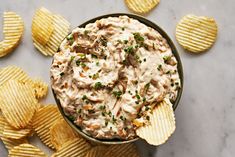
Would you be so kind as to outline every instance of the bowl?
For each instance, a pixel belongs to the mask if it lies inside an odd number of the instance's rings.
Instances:
[[[183,71],[182,64],[180,58],[180,57],[176,48],[172,41],[165,31],[159,27],[159,26],[143,17],[134,14],[120,13],[115,13],[113,14],[108,14],[100,16],[97,17],[89,20],[78,26],[79,27],[84,27],[88,24],[90,23],[94,23],[95,21],[103,18],[112,17],[124,16],[125,15],[131,18],[135,19],[148,26],[158,31],[167,41],[172,50],[172,52],[178,62],[178,71],[181,82],[181,88],[179,89],[177,97],[174,103],[173,102],[173,107],[174,111],[176,109],[178,105],[182,94],[183,86]],[[59,100],[57,98],[55,93],[52,88],[52,90],[53,94],[58,107],[63,117],[68,124],[80,135],[86,139],[92,142],[99,144],[121,144],[130,143],[138,140],[140,138],[139,137],[129,140],[124,140],[114,139],[110,140],[104,139],[106,140],[96,139],[88,135],[82,131],[80,127],[76,126],[65,114]],[[69,32],[68,36],[70,34]]]

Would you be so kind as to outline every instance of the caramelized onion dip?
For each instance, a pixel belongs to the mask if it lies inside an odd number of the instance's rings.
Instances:
[[[117,139],[128,140],[136,137],[135,131],[137,127],[144,125],[149,122],[149,115],[156,104],[166,98],[174,102],[177,96],[178,91],[181,87],[179,75],[177,67],[177,61],[170,48],[166,40],[155,30],[141,23],[137,20],[124,16],[111,17],[98,20],[94,23],[87,24],[84,28],[75,28],[72,32],[62,43],[60,47],[60,51],[56,53],[50,70],[52,87],[55,93],[57,98],[60,102],[66,115],[87,134],[97,139]]]

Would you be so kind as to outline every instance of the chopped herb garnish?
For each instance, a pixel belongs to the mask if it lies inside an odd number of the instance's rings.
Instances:
[[[108,121],[105,121],[105,126],[109,125],[108,124]]]
[[[145,90],[148,90],[150,86],[150,83],[147,83],[145,86]]]
[[[165,63],[169,61],[171,58],[171,56],[164,56],[163,59]]]
[[[117,40],[118,43],[122,44],[122,41],[121,40]]]
[[[108,59],[107,58],[106,54],[104,57],[104,60]]]
[[[117,118],[116,120],[113,114],[112,119],[112,120],[114,124],[117,120]]]
[[[105,112],[102,112],[102,116],[105,116]]]
[[[128,43],[128,40],[125,40],[123,41],[125,45],[126,44]]]
[[[96,55],[92,54],[91,55],[92,58],[96,58],[97,60],[98,57]]]
[[[75,120],[75,117],[74,117],[70,115],[71,116],[68,116],[69,119],[73,121]]]
[[[92,79],[96,79],[99,78],[99,73],[97,73],[93,75],[92,78]]]
[[[146,100],[145,96],[144,98],[143,96],[143,102],[147,101]]]
[[[135,55],[135,58],[138,60],[140,57],[137,55]]]
[[[86,64],[82,62],[81,62],[80,66],[81,64],[82,68],[86,67]]]
[[[97,90],[102,88],[103,86],[101,82],[96,82],[94,86],[95,89]]]
[[[60,76],[62,76],[66,73],[62,72],[61,71]]]
[[[82,110],[80,109],[78,110],[77,111],[78,114],[81,113]]]
[[[127,65],[127,61],[124,59],[122,62],[122,64]]]
[[[132,95],[131,91],[128,91],[129,94]]]
[[[171,83],[172,88],[174,85],[174,83]]]
[[[136,104],[139,104],[139,101],[135,101]]]
[[[145,112],[146,111],[150,109],[147,105],[145,108]]]
[[[90,76],[89,74],[89,78],[92,78],[91,74]]]
[[[143,61],[146,62],[146,58],[144,58]]]
[[[157,69],[160,71],[162,68],[162,66],[163,65],[159,64]]]
[[[107,107],[103,105],[98,108],[101,110],[103,110]]]
[[[87,98],[87,96],[85,95],[83,95],[82,100],[86,100]]]
[[[100,39],[101,44],[106,47],[107,45],[107,40],[103,35]]]
[[[124,121],[124,117],[122,116],[120,116],[120,118],[123,122]]]
[[[122,92],[120,91],[113,91],[113,95],[118,98],[120,98],[122,94]]]
[[[74,60],[75,56],[71,56],[70,62],[71,61],[72,62]]]
[[[96,66],[99,66],[99,62],[96,62]]]
[[[80,66],[81,61],[79,60],[77,60],[76,63],[77,66]]]
[[[166,74],[170,74],[170,71],[167,71]]]
[[[134,48],[131,46],[128,47],[123,50],[127,53],[133,54],[134,52]]]
[[[176,84],[178,87],[179,83],[180,82],[175,82],[175,86]]]
[[[125,29],[125,27],[122,27],[122,31],[126,30]]]
[[[139,99],[140,99],[140,96],[137,94],[136,93],[136,98]]]
[[[95,112],[95,110],[91,109],[92,110],[88,110],[89,115],[90,114],[94,114]]]
[[[110,110],[108,114],[111,118],[111,116],[112,114]]]
[[[86,30],[84,31],[84,35],[86,35],[87,36],[89,32],[90,31]]]
[[[133,33],[135,39],[137,43],[145,41],[144,40],[144,38],[139,34],[141,33]]]
[[[69,41],[69,45],[72,45],[74,41],[73,35],[71,33],[68,37],[67,35],[67,40]]]
[[[126,127],[124,127],[124,130],[127,131],[129,129]]]

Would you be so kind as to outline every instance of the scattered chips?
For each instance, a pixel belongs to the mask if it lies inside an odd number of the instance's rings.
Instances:
[[[148,13],[150,11],[159,4],[160,0],[125,0],[125,2],[129,9],[136,13],[143,14]]]
[[[108,147],[106,146],[96,146],[92,148],[91,148],[87,153],[85,157],[103,157],[104,154],[106,149],[108,149]]]
[[[37,33],[35,29],[33,29],[34,27],[33,23],[37,23],[37,19],[34,18],[33,20],[32,29],[33,43],[36,48],[43,54],[46,56],[52,56],[58,50],[59,46],[62,41],[67,35],[69,33],[70,25],[68,21],[61,16],[56,14],[52,14],[52,13],[48,11],[49,12],[44,12],[48,15],[46,16],[52,16],[52,20],[53,19],[50,26],[51,28],[52,26],[53,30],[48,39],[45,43],[42,44],[36,37],[35,39],[35,34]],[[40,32],[42,30],[40,29],[36,30]],[[45,19],[41,19],[44,20],[41,22],[45,22]],[[45,8],[41,8],[41,9],[45,10]],[[42,38],[44,38],[43,36]]]
[[[33,18],[32,25],[32,35],[34,43],[35,41],[39,42],[42,46],[46,45],[46,44],[49,40],[54,29],[53,24],[53,15],[50,11],[43,7],[39,9],[37,9]]]
[[[5,83],[10,80],[16,80],[20,82],[29,82],[31,80],[27,74],[20,68],[15,66],[6,66],[8,67],[1,68],[0,71],[0,86],[1,86]]]
[[[63,144],[61,148],[55,153],[54,152],[53,157],[82,157],[86,155],[88,151],[89,149],[90,151],[91,146],[87,141],[82,138],[74,138],[74,139],[67,142]]]
[[[34,89],[35,95],[36,98],[39,99],[40,99],[46,96],[48,91],[48,86],[45,82],[40,79],[35,79],[32,81],[32,85]]]
[[[8,54],[14,50],[18,45],[19,44],[23,34],[24,29],[24,25],[23,21],[20,16],[13,12],[4,12],[3,19],[4,17],[3,28],[4,40],[0,42],[0,57],[2,57]]]
[[[136,134],[141,138],[146,140],[149,144],[157,146],[158,145],[165,143],[166,141],[172,134],[175,130],[176,127],[174,113],[172,106],[172,105],[169,100],[165,99],[164,100],[164,101],[157,105],[153,112],[150,116],[150,124],[145,126],[140,127],[136,130]]]
[[[33,118],[33,127],[39,137],[44,144],[53,149],[54,149],[54,147],[51,141],[50,134],[50,129],[54,124],[57,120],[61,118],[61,116],[58,109],[56,105],[47,105],[39,109],[36,113]]]
[[[36,109],[37,100],[35,99],[34,94],[33,88],[28,84],[19,83],[18,81],[14,80],[9,80],[8,82],[3,85],[2,85],[0,94],[1,104],[1,109],[4,116],[9,124],[15,128],[19,129],[21,128],[25,128],[29,123],[33,116]]]
[[[217,25],[214,19],[209,17],[201,16],[189,15],[185,15],[180,21],[177,25],[176,30],[176,38],[180,45],[184,47],[187,50],[195,53],[199,53],[208,50],[214,43],[216,39],[217,35]]]
[[[15,147],[10,150],[9,153],[8,157],[47,157],[47,155],[42,151],[38,148],[30,144],[22,144],[20,145]]]
[[[104,152],[103,157],[139,157],[138,152],[138,151],[135,145],[131,143],[127,144],[117,145],[112,145],[108,147],[108,149]]]
[[[50,129],[50,135],[52,144],[53,144],[57,151],[65,142],[66,142],[73,139],[77,137],[77,135],[74,131],[67,123],[64,119],[58,119],[55,123]]]

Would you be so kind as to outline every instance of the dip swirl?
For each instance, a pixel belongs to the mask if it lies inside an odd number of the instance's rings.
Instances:
[[[136,137],[135,131],[137,127],[144,125],[148,122],[150,113],[157,103],[162,101],[165,98],[175,101],[178,91],[181,86],[177,66],[177,61],[173,54],[166,40],[155,30],[145,25],[134,19],[124,16],[99,19],[94,23],[87,24],[84,28],[75,28],[72,32],[62,43],[60,47],[60,51],[55,54],[50,73],[51,77],[52,87],[63,108],[66,115],[87,134],[98,139],[120,139],[125,140],[132,139]]]

